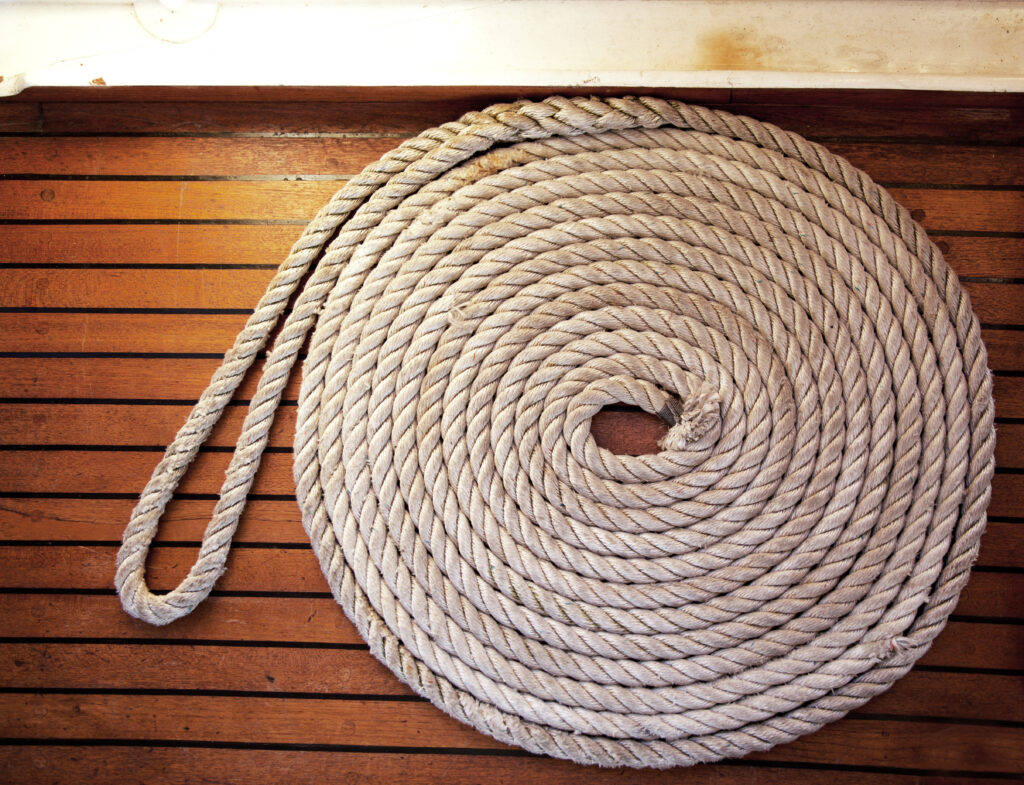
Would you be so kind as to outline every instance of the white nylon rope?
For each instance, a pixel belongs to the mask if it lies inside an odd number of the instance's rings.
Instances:
[[[276,276],[141,495],[119,552],[116,585],[129,614],[163,625],[192,611],[219,577],[287,379],[309,332],[295,443],[295,476],[304,523],[333,593],[376,655],[405,682],[451,715],[504,742],[585,763],[665,767],[738,756],[803,735],[859,706],[908,670],[946,623],[977,554],[994,465],[993,405],[985,352],[967,295],[921,227],[864,173],[814,143],[755,120],[667,100],[554,98],[492,107],[409,139],[346,185],[314,219]],[[145,584],[145,560],[160,517],[185,472],[314,262],[273,345],[195,566],[177,589],[157,597]],[[616,402],[637,406],[672,423],[657,454],[621,457],[597,446],[589,431],[593,414]]]

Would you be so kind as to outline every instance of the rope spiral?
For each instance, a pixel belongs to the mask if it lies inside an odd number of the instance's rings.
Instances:
[[[314,219],[287,259],[146,487],[124,535],[116,581],[126,611],[153,624],[166,624],[194,609],[219,577],[285,384],[308,335],[295,442],[295,476],[303,521],[333,593],[378,658],[419,693],[456,718],[504,742],[589,764],[667,767],[745,755],[807,734],[869,700],[906,672],[943,628],[977,554],[994,469],[992,388],[978,322],[956,277],[918,224],[865,174],[816,144],[762,122],[668,100],[553,98],[490,107],[410,139],[348,183]],[[294,295],[294,301],[274,342],[196,564],[179,588],[157,597],[145,586],[145,559],[164,507]],[[655,455],[618,456],[595,444],[591,417],[611,403],[640,407],[671,424]]]

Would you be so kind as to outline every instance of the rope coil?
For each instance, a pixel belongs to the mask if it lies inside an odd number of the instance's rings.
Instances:
[[[334,595],[378,658],[415,690],[453,716],[502,741],[583,763],[666,767],[739,756],[808,734],[877,695],[910,668],[944,626],[978,552],[994,465],[993,395],[978,323],[956,277],[918,224],[865,174],[812,142],[759,121],[668,100],[555,98],[490,107],[410,139],[348,183],[316,216],[283,265],[141,495],[119,552],[116,584],[127,612],[156,625],[191,612],[219,578],[283,389],[309,332],[295,439],[295,476],[303,522]],[[164,507],[295,293],[296,299],[270,351],[196,564],[179,587],[158,597],[145,584],[145,561]],[[616,456],[594,443],[589,422],[603,406],[620,403],[640,407],[672,425],[654,455]]]

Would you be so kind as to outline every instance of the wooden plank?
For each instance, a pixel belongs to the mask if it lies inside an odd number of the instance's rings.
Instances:
[[[998,424],[996,428],[996,457],[997,465],[1004,468],[1024,468],[1024,424]]]
[[[0,541],[118,541],[136,503],[133,499],[45,499],[16,497],[0,499]],[[248,502],[234,539],[235,543],[305,543],[306,536],[300,525],[300,512],[295,501],[256,500]],[[981,567],[1020,567],[1024,551],[1024,524],[997,521],[988,523],[977,562]],[[213,509],[213,501],[179,500],[172,503],[162,519],[158,542],[199,542]]]
[[[130,644],[10,643],[0,645],[0,690],[34,688],[48,690],[151,690],[228,691],[279,694],[297,693],[339,696],[386,695],[413,697],[414,693],[366,650],[312,649],[269,647],[190,647]],[[1018,723],[1024,718],[1024,680],[1014,675],[954,673],[914,670],[899,680],[890,691],[874,698],[856,713],[927,716]]]
[[[970,297],[973,308],[980,322],[984,324],[1001,325],[1019,325],[1024,323],[1024,284],[988,283],[965,282],[963,285]]]
[[[0,264],[129,264],[236,265],[266,264],[276,265],[286,257],[292,245],[302,233],[300,226],[194,225],[14,225],[0,225]]]
[[[231,345],[246,319],[245,314],[186,314],[37,313],[27,320],[23,314],[0,312],[0,352],[39,352],[170,353],[174,354],[207,353],[220,355]],[[982,337],[987,349],[990,369],[998,371],[1024,369],[1024,345],[1017,330],[982,329]]]
[[[945,231],[1018,232],[1024,224],[1024,191],[990,191],[966,189],[960,190],[920,190],[904,188],[890,188],[890,192],[896,201],[910,210],[913,216],[926,230]]]
[[[107,452],[60,450],[42,452],[20,451],[0,451],[0,491],[15,494],[56,492],[78,494],[138,493],[163,455],[160,451],[134,452]],[[219,490],[230,456],[226,453],[200,453],[178,490],[183,493],[215,493]],[[281,494],[290,497],[296,493],[291,475],[292,455],[270,452],[264,455],[252,492],[258,494]]]
[[[1020,339],[1020,333],[1016,331],[993,329],[982,329],[981,333],[988,357],[988,365],[992,371],[1014,371],[1024,369],[1024,343]]]
[[[71,269],[58,272],[48,269],[10,269],[0,269],[0,307],[39,308],[178,308],[201,309],[252,309],[274,275],[274,270],[193,270]],[[988,283],[969,282],[964,284],[981,323],[1012,325],[1024,323],[1024,284]]]
[[[60,545],[39,546],[8,545],[3,549],[5,568],[0,578],[0,587],[22,590],[60,589],[85,590],[106,589],[112,587],[117,547],[104,545]],[[325,592],[329,589],[312,550],[302,546],[294,548],[236,548],[232,551],[225,574],[217,582],[218,591],[252,591],[282,593],[305,592]],[[1024,618],[1024,608],[1019,601],[1024,585],[1024,574],[975,572],[962,593],[955,612],[960,615],[990,618]],[[157,545],[152,549],[148,562],[147,582],[154,591],[169,591],[184,578],[195,559],[196,549],[191,547],[170,547]]]
[[[256,597],[210,596],[192,613],[168,626],[158,627],[136,620],[125,613],[111,586],[109,595],[65,594],[0,593],[0,636],[7,638],[113,639],[194,642],[273,642],[286,645],[299,644],[312,647],[366,646],[337,603],[331,597]],[[984,648],[993,648],[991,663],[1016,662],[1012,665],[989,665],[985,667],[1017,667],[1024,650],[1024,629],[1003,625],[952,622],[960,632],[960,640],[945,644],[936,664],[982,662],[979,652],[982,647],[971,631],[986,632]],[[934,659],[933,648],[926,656]]]
[[[121,136],[76,138],[73,143],[62,137],[0,137],[0,174],[121,176],[130,175],[193,176],[221,176],[353,174],[398,145],[402,139],[391,136],[362,136],[278,138],[141,137]],[[1024,181],[1024,149],[1017,147],[921,144],[891,144],[875,142],[836,142],[828,145],[829,151],[846,158],[880,182],[943,185],[1016,185]]]
[[[231,220],[308,222],[345,182],[339,181],[106,181],[46,180],[0,180],[0,220],[195,220],[218,221]]]
[[[2,588],[33,589],[107,589],[113,586],[113,581],[117,548],[112,546],[49,545],[45,546],[6,546],[3,551],[5,566],[0,582]],[[217,590],[224,591],[297,592],[326,592],[330,589],[310,548],[234,548],[230,556],[227,570],[217,583]],[[153,547],[148,563],[147,582],[154,591],[170,591],[186,574],[196,557],[196,548]]]
[[[992,496],[987,515],[994,517],[1024,517],[1024,475],[1016,474],[995,474],[992,483]]]
[[[83,576],[87,593],[0,592],[0,636],[29,639],[0,645],[0,683],[11,687],[242,690],[253,693],[328,692],[387,694],[404,689],[367,654],[327,589],[297,518],[288,454],[271,454],[256,491],[282,494],[282,501],[255,501],[238,531],[241,545],[299,543],[299,547],[239,547],[219,589],[271,587],[271,596],[214,596],[192,616],[164,629],[151,628],[125,616],[111,590],[113,546],[133,498],[0,498],[0,538],[67,542],[62,546],[4,546],[8,578],[35,572],[39,583]],[[1016,674],[1024,660],[1024,625],[976,619],[1020,619],[1022,525],[998,520],[987,529],[976,570],[948,626],[921,664],[980,672],[914,672],[857,716],[768,756],[685,772],[714,782],[864,782],[893,777],[923,785],[953,785],[973,770],[1008,777],[1022,771],[1021,684]],[[156,704],[137,706],[138,695],[87,695],[84,717],[79,695],[47,696],[0,715],[36,723],[36,735],[81,737],[74,747],[7,747],[0,755],[0,779],[31,781],[28,772],[6,767],[13,756],[58,781],[159,780],[176,776],[148,763],[146,747],[90,747],[89,733],[103,744],[135,732],[174,745],[177,732],[200,742],[248,744],[302,737],[302,744],[353,735],[330,701],[279,697],[141,696],[179,701],[165,723]],[[790,118],[879,178],[898,183],[1020,185],[1024,136],[1024,102],[1005,95],[968,105],[944,95],[915,99],[911,96],[789,95],[781,93],[751,110],[756,116]],[[167,405],[0,404],[0,440],[10,444],[156,445],[169,438],[216,365],[215,359],[0,357],[1,397],[165,399]],[[173,138],[61,140],[39,136],[24,148],[7,136],[0,147],[55,174],[272,175],[329,171],[332,150],[339,165],[369,153],[366,139]],[[0,227],[0,264],[268,265],[282,258],[301,226],[9,225]],[[18,122],[41,128],[51,119],[68,131],[197,133],[281,132],[405,134],[434,123],[411,102],[396,112],[350,105],[254,103],[237,110],[226,102],[207,114],[196,104],[107,104],[108,112],[80,106],[70,112],[29,102]],[[904,201],[929,228],[954,268],[965,277],[980,318],[988,324],[1021,324],[1024,308],[1014,283],[1024,277],[1023,208],[1018,191],[911,189]],[[22,270],[0,273],[1,304],[32,308],[250,308],[272,271],[128,270],[119,278],[104,271]],[[264,781],[330,778],[477,781],[484,764],[489,777],[511,781],[622,778],[532,757],[396,756],[381,764],[375,752],[273,751],[323,757],[315,770],[293,757],[277,778],[268,771],[263,749],[158,751],[183,780],[203,771],[237,773],[206,756],[232,754],[246,778]],[[231,343],[243,315],[0,314],[0,351],[23,352],[186,352],[219,354]],[[189,215],[248,220],[289,214],[298,202],[267,183],[193,183],[200,191],[167,193],[142,206],[149,183],[91,183],[97,190],[68,192],[62,180],[18,181],[39,187],[19,208],[59,219],[64,197],[79,196],[75,218],[124,218]],[[160,452],[26,451],[0,449],[0,491],[9,485],[55,493],[137,493]],[[449,745],[451,737],[439,713],[423,721],[394,713],[410,703],[339,701],[356,713],[355,742]],[[594,424],[598,439],[645,452],[662,426],[618,412]],[[213,501],[175,502],[161,541],[194,542]],[[990,514],[1023,518],[1024,475],[997,474]],[[1024,370],[1019,331],[984,330],[996,370]],[[1024,377],[996,376],[997,416],[1024,417]],[[217,489],[227,455],[204,454],[184,490],[206,494]],[[194,547],[157,546],[153,569],[174,583],[194,557]],[[998,459],[1003,467],[1021,468],[1024,426],[1006,421],[999,426]],[[243,411],[235,406],[214,442],[225,446]],[[291,409],[272,434],[275,447],[288,447]],[[105,761],[108,751],[130,767],[118,777]],[[449,119],[455,104],[435,104],[437,120]],[[1001,232],[1008,236],[961,236],[964,231]],[[736,93],[737,98],[764,102],[766,94]],[[957,718],[1015,725],[948,723]],[[277,214],[265,209],[267,197],[280,200]],[[487,95],[459,92],[467,105]],[[272,596],[281,591],[313,592],[311,596]],[[298,97],[322,99],[332,93],[312,91]],[[66,159],[50,165],[46,151]],[[239,397],[252,395],[251,377]],[[326,198],[309,199],[310,212]],[[129,701],[135,713],[118,712]]]
[[[46,494],[50,493],[83,494],[138,493],[161,458],[161,451],[125,451],[103,452],[68,449],[39,451],[29,450],[0,451],[0,492],[11,494]],[[199,455],[180,487],[182,493],[214,494],[218,491],[230,456],[227,452],[207,452]],[[294,495],[295,491],[291,475],[292,456],[287,453],[264,454],[252,493]],[[994,517],[1024,517],[1020,503],[1024,489],[1024,475],[999,473],[995,475],[989,514]]]
[[[61,643],[7,643],[0,645],[0,690],[30,688],[92,690],[222,690],[269,693],[305,693],[327,695],[387,695],[411,697],[415,694],[371,654],[363,649],[312,649],[291,647],[225,646],[184,647],[176,645]],[[991,711],[1001,716],[1016,716],[1009,703],[1015,692],[1011,677],[989,675],[965,679],[961,685],[947,673],[924,673],[904,691],[908,694],[904,701],[929,701],[922,691],[946,692],[928,705],[935,711],[921,712],[935,716],[956,706],[948,698],[974,686],[979,704],[984,696]]]
[[[4,738],[179,740],[183,741],[218,740],[248,743],[293,744],[335,744],[376,746],[455,747],[475,749],[512,749],[448,717],[428,703],[416,701],[330,700],[307,700],[290,698],[123,695],[0,694],[0,732]]]
[[[426,128],[456,119],[466,112],[486,106],[475,99],[457,101],[340,102],[336,101],[269,102],[265,101],[121,101],[105,103],[101,112],[91,101],[44,103],[40,118],[23,109],[19,112],[9,109],[11,102],[0,103],[0,108],[10,111],[13,131],[39,131],[52,134],[133,134],[144,133],[167,134],[266,134],[381,133],[413,135]]]
[[[961,615],[979,617],[1024,619],[1024,605],[1020,601],[1024,587],[1024,573],[1016,572],[1009,573],[974,570],[970,576],[967,586],[962,591],[954,613]],[[1015,558],[1016,563],[1009,566],[1019,569],[1021,561],[1019,552]]]
[[[29,359],[17,357],[0,357],[0,396],[17,398],[130,399],[178,400],[190,404],[196,400],[208,384],[212,375],[220,363],[219,359],[103,357],[36,357]],[[255,390],[260,362],[249,372],[238,389],[237,398],[248,400]],[[296,401],[299,393],[299,373],[295,372],[284,392],[285,400]]]
[[[39,103],[0,101],[0,133],[29,133],[41,131],[41,112]]]
[[[330,175],[352,175],[400,144],[400,138],[372,136],[288,139],[136,137],[80,137],[71,141],[61,137],[0,138],[0,174],[121,176],[126,175],[193,176]],[[982,149],[976,160],[977,165],[984,168],[989,155]],[[955,158],[950,160],[950,167],[957,163]]]
[[[0,730],[5,738],[181,740],[186,742],[212,739],[242,743],[356,745],[507,750],[512,749],[457,722],[425,702],[346,700],[306,700],[283,698],[181,696],[175,695],[110,695],[12,694],[0,696]],[[895,755],[907,767],[960,771],[1015,773],[1024,772],[1024,729],[897,720],[851,719],[832,725],[792,743],[752,756],[752,760],[773,761],[783,760],[858,766],[890,766]]]
[[[1016,279],[1024,277],[1024,237],[978,237],[935,234],[934,241],[952,268],[961,276],[967,276]]]
[[[442,96],[438,90],[407,90],[405,96],[386,96],[379,88],[355,101],[354,95],[292,94],[291,100],[271,99],[264,93],[244,100],[236,90],[217,99],[208,94],[199,98],[194,90],[163,101],[150,89],[127,101],[124,92],[114,99],[107,98],[98,112],[95,92],[70,101],[46,100],[37,117],[23,108],[41,106],[35,93],[21,101],[4,101],[0,107],[18,118],[11,130],[56,133],[333,133],[376,131],[415,134],[422,129],[456,119],[467,111],[530,94],[531,88],[480,89],[458,96],[448,87]],[[1001,95],[1001,103],[992,103],[992,94],[936,93],[911,103],[907,91],[899,91],[897,103],[881,93],[801,91],[799,100],[785,99],[782,92],[739,92],[723,90],[682,91],[682,99],[753,116],[813,138],[898,138],[970,143],[1021,141],[1024,112],[1013,95]],[[565,92],[564,88],[547,88],[547,93]],[[544,92],[533,94],[535,99],[544,98]],[[621,93],[638,93],[634,87]],[[978,102],[981,95],[990,103]]]
[[[0,540],[57,540],[119,541],[137,499],[73,499],[3,498],[0,502]],[[234,538],[235,543],[304,543],[309,540],[302,527],[299,507],[295,500],[268,500],[254,499],[247,503]],[[162,518],[157,542],[199,542],[210,517],[215,502],[179,499],[172,502]]]
[[[981,541],[981,551],[978,558],[977,565],[987,567],[1019,567],[1022,561],[1021,555],[1024,554],[1024,524],[1013,522],[998,522],[989,521]]]
[[[112,589],[108,595],[66,594],[0,593],[0,637],[11,639],[39,638],[125,640],[220,642],[274,642],[314,646],[365,645],[334,599],[317,597],[239,597],[213,594],[192,614],[168,626],[154,627],[127,616]],[[1024,660],[1024,625],[951,620],[919,663],[926,666],[1018,670]]]
[[[46,269],[30,270],[9,268],[0,270],[0,307],[60,308],[173,308],[196,309],[253,309],[274,275],[275,270],[232,269],[228,270],[190,270],[74,269],[57,271]]]
[[[804,105],[809,104],[862,106],[866,103],[895,111],[911,108],[918,109],[929,109],[952,106],[963,107],[984,107],[991,106],[1020,107],[1024,104],[1019,95],[1013,94],[996,95],[958,92],[954,91],[894,90],[831,88],[812,89],[796,88],[759,88],[741,87],[731,90],[730,99],[734,102],[756,102],[771,105]]]
[[[919,662],[922,666],[1003,669],[1019,671],[1024,660],[1024,626],[966,621],[950,621]]]
[[[191,405],[206,387],[219,363],[219,359],[104,357],[34,357],[29,360],[18,357],[0,358],[0,378],[5,378],[0,393],[9,398],[75,399],[172,400]],[[260,362],[241,382],[236,398],[247,401],[255,390]],[[294,402],[299,394],[298,374],[294,374],[284,393],[284,400]]]
[[[0,225],[0,264],[61,264],[118,265],[141,264],[222,265],[260,264],[276,266],[286,255],[302,229],[297,226],[198,225],[143,225],[117,224],[86,226],[72,224],[32,225]],[[936,242],[953,268],[962,276],[1006,278],[1024,278],[1024,238],[975,236],[936,235]]]
[[[80,451],[60,449],[41,451],[21,450],[0,452],[0,491],[11,494],[68,493],[81,494],[138,493],[162,455],[159,451],[124,451],[110,452]],[[181,486],[181,493],[217,493],[230,456],[223,452],[200,454]],[[286,453],[272,453],[264,455],[253,490],[256,494],[295,494],[291,476],[291,455]],[[989,514],[995,517],[1021,517],[1022,512],[1019,501],[1024,484],[1024,474],[997,474],[993,481],[993,493]]]
[[[996,416],[1008,418],[1024,418],[1024,378],[1009,376],[994,376],[993,381],[993,394],[996,405]]]
[[[232,345],[237,334],[245,324],[246,315],[114,314],[93,313],[75,314],[33,314],[30,320],[18,313],[0,313],[0,352],[79,352],[209,353],[221,355]]]
[[[729,101],[732,91],[726,88],[661,88],[581,87],[444,85],[440,86],[330,86],[248,85],[241,86],[125,86],[32,87],[7,100],[41,102],[96,102],[102,106],[109,102],[201,102],[220,101],[259,102],[269,106],[273,102],[335,102],[342,103],[474,100],[478,102],[514,101],[520,98],[541,99],[553,94],[582,96],[636,94],[661,95],[689,101]],[[1001,95],[969,92],[949,93],[954,99],[936,101],[930,90],[913,92],[915,105],[1013,106],[1014,102]],[[844,91],[810,91],[822,101],[874,100],[876,96],[886,104],[885,91]]]
[[[170,442],[187,417],[192,406],[111,406],[80,404],[0,404],[0,422],[6,422],[0,437],[0,444],[146,445],[164,446]],[[230,406],[210,437],[208,446],[234,446],[247,410],[245,406]],[[271,431],[271,446],[291,448],[294,437],[297,406],[284,406],[279,410]]]
[[[171,441],[191,409],[191,404],[117,405],[113,403],[19,403],[0,403],[0,415],[6,426],[0,437],[0,445],[66,445],[163,447]],[[667,427],[659,420],[643,412],[619,411],[601,411],[593,418],[591,430],[598,444],[619,454],[637,455],[656,452],[658,440],[664,436]],[[1024,424],[1010,423],[998,425],[997,465],[1004,468],[1019,468],[1024,460]],[[229,447],[235,444],[247,409],[240,403],[229,406],[206,443],[210,447]],[[270,447],[291,448],[297,412],[294,406],[286,405],[279,410],[271,431]]]
[[[90,101],[98,103],[145,100],[186,102],[231,101],[287,102],[314,101],[358,102],[365,101],[454,100],[472,98],[479,100],[514,100],[513,96],[539,99],[553,94],[587,96],[611,96],[623,94],[665,96],[684,101],[724,102],[741,101],[763,104],[860,105],[867,104],[890,108],[906,108],[1020,106],[1020,97],[1014,93],[916,90],[884,90],[865,88],[625,88],[618,86],[555,87],[530,85],[356,86],[322,86],[251,85],[241,86],[33,86],[7,100],[37,102],[72,101]]]
[[[88,181],[66,180],[0,180],[0,220],[195,220],[308,221],[344,183],[337,181]],[[893,188],[891,192],[895,199],[913,212],[925,228],[929,230],[1007,232],[1019,231],[1024,213],[1024,191],[953,190]]]
[[[874,138],[975,144],[994,143],[1019,143],[1024,140],[1021,124],[1024,120],[1024,111],[1019,107],[942,107],[916,108],[906,105],[880,109],[875,105],[847,105],[817,106],[807,103],[751,103],[740,98],[725,109],[738,114],[747,115],[827,144],[833,144],[838,140]]]
[[[1020,185],[1024,180],[1024,149],[1016,147],[900,143],[896,144],[835,141],[825,145],[830,152],[843,157],[866,172],[879,183],[902,183],[945,185]]]
[[[937,773],[931,774],[889,766],[889,771],[833,769],[827,766],[787,768],[785,761],[772,765],[756,765],[741,760],[686,769],[644,770],[602,769],[539,756],[514,756],[395,753],[301,750],[178,748],[105,745],[100,747],[50,745],[9,747],[0,753],[0,779],[25,785],[65,785],[70,781],[102,785],[123,785],[127,782],[191,785],[198,772],[214,772],[218,782],[233,785],[264,785],[268,782],[333,782],[366,785],[437,785],[479,785],[484,771],[489,782],[505,785],[521,782],[533,785],[605,785],[638,782],[651,785],[790,785],[797,780],[803,785],[992,785],[990,778]],[[53,760],[62,761],[58,770],[53,765]]]
[[[30,358],[0,357],[0,398],[85,399],[173,400],[191,405],[205,388],[219,363],[213,359],[135,358],[115,357],[111,358],[43,357]],[[997,417],[1014,418],[1024,417],[1024,377],[996,376],[993,381]],[[237,398],[246,400],[252,396],[257,380],[258,364],[239,387]],[[296,372],[283,393],[285,401],[296,401],[299,391],[299,380]]]
[[[191,406],[167,405],[127,406],[79,404],[0,404],[0,420],[6,424],[0,435],[0,445],[51,445],[164,446],[170,442],[188,415]],[[599,412],[593,421],[592,431],[598,444],[621,454],[643,454],[657,451],[657,442],[666,432],[666,426],[657,418],[642,412],[610,412]],[[241,406],[230,406],[208,440],[207,446],[234,446],[247,410]],[[285,406],[279,410],[271,431],[270,446],[290,448],[293,442],[297,410],[295,406]],[[1024,426],[1000,426],[1002,430],[1024,431]]]

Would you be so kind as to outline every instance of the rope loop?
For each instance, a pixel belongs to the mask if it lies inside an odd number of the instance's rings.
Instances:
[[[209,594],[221,572],[286,383],[307,340],[294,447],[294,473],[302,519],[333,594],[378,658],[414,690],[456,718],[502,741],[586,764],[667,767],[744,755],[808,734],[882,692],[923,654],[943,627],[976,559],[995,465],[992,388],[978,322],[956,276],[910,214],[862,172],[815,143],[755,120],[663,98],[557,98],[496,105],[408,140],[339,190],[300,238],[142,493],[118,556],[117,587],[127,612],[158,625],[184,616]],[[282,317],[195,566],[177,589],[156,597],[145,585],[145,561],[162,513],[210,431]],[[595,443],[590,424],[602,407],[636,406],[665,422],[666,432],[654,454],[617,456]]]

